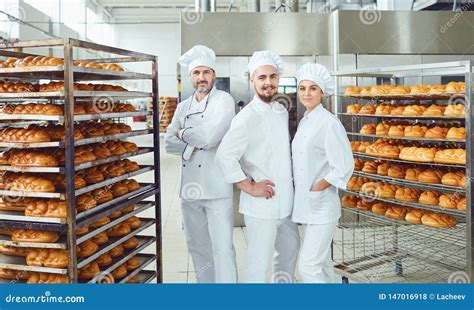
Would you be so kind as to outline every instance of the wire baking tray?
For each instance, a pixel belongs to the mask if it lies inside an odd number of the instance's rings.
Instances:
[[[116,80],[139,79],[150,79],[153,77],[149,74],[139,73],[124,71],[120,71],[101,69],[73,66],[72,69],[74,73],[74,81],[83,80],[83,81],[106,80]],[[0,76],[4,77],[17,78],[43,79],[64,80],[64,73],[65,65],[60,66],[41,66],[18,68],[4,68],[0,69]]]
[[[152,94],[148,92],[132,91],[74,91],[73,96],[79,98],[79,97],[86,98],[99,98],[104,97],[118,99],[122,99],[145,98],[152,97]],[[59,91],[45,92],[30,92],[8,93],[0,93],[0,100],[3,98],[9,99],[12,98],[24,99],[22,98],[37,99],[47,98],[54,99],[64,99],[66,94],[64,90]]]
[[[392,139],[403,140],[416,141],[428,143],[446,142],[449,143],[466,143],[466,140],[450,139],[438,139],[424,138],[408,137],[392,136],[380,135],[364,134],[351,132],[347,132],[348,135],[352,136],[365,137],[373,138]]]
[[[81,139],[74,142],[74,145],[77,146],[95,143],[101,142],[105,142],[111,140],[116,140],[131,137],[145,135],[154,133],[152,129],[145,129],[141,130],[137,130],[126,133],[122,133],[110,135],[106,135],[98,137]],[[0,142],[0,147],[11,148],[20,148],[24,149],[29,148],[57,147],[65,148],[65,142],[54,141],[56,142],[47,142],[27,143],[5,142]]]
[[[389,118],[410,119],[416,119],[437,120],[465,120],[465,117],[455,116],[424,116],[416,115],[418,116],[410,115],[387,115],[365,114],[359,114],[341,113],[337,113],[337,115],[355,117],[359,117],[380,118]]]
[[[465,93],[456,93],[444,92],[442,93],[418,94],[389,94],[367,95],[360,95],[354,94],[355,95],[340,94],[336,95],[340,97],[350,98],[372,100],[372,99],[379,100],[444,100],[448,99],[453,96],[465,96]]]
[[[26,265],[26,258],[24,257],[15,256],[7,255],[0,253],[0,268],[23,271],[34,272],[41,272],[59,274],[67,274],[67,269],[33,266]]]
[[[436,212],[441,213],[452,215],[465,220],[466,216],[465,212],[455,209],[450,209],[444,208],[437,206],[423,204],[412,202],[403,201],[395,199],[387,198],[382,198],[367,194],[362,192],[349,190],[339,190],[349,194],[356,195],[371,200],[384,201],[382,202],[394,203],[399,205],[417,208]]]
[[[141,260],[141,265],[136,269],[128,273],[129,274],[118,282],[118,283],[123,284],[125,283],[131,278],[138,274],[145,268],[157,259],[157,255],[145,254],[141,254],[141,255],[143,259],[139,259]]]
[[[135,152],[129,152],[121,155],[111,156],[106,158],[80,164],[75,166],[75,171],[77,171],[88,168],[112,162],[144,154],[148,153],[153,152],[153,149],[148,147],[141,147]],[[4,165],[0,165],[0,171],[27,172],[33,172],[54,173],[58,173],[65,174],[65,166],[55,167],[32,167],[18,166]]]
[[[109,243],[99,246],[99,250],[97,252],[90,256],[82,259],[78,259],[77,268],[81,268],[98,258],[100,256],[109,251],[120,244],[133,237],[147,228],[155,224],[155,219],[150,219],[140,218],[141,222],[142,222],[142,226],[132,231],[125,236],[118,238],[109,238]],[[156,238],[151,236],[137,236],[137,239],[144,238]]]
[[[375,160],[380,160],[392,162],[411,164],[419,165],[423,165],[439,167],[444,167],[457,168],[466,169],[466,166],[464,165],[453,164],[435,163],[420,162],[404,160],[396,159],[392,159],[383,157],[368,155],[363,153],[353,152],[353,155],[356,157],[365,158]]]
[[[145,111],[138,111],[134,112],[125,112],[103,113],[98,114],[74,115],[74,121],[84,121],[104,119],[119,118],[142,116],[146,115],[148,113]],[[65,116],[50,115],[28,114],[0,114],[0,120],[25,120],[48,121],[56,121],[63,124],[65,120]]]
[[[110,185],[129,178],[154,170],[154,166],[140,166],[140,169],[136,171],[127,173],[123,175],[112,178],[107,179],[101,182],[86,186],[75,191],[75,197],[80,195],[94,190],[105,186]],[[18,191],[0,190],[0,195],[6,196],[17,197],[26,197],[49,198],[55,198],[65,200],[67,195],[63,192],[52,192],[54,193],[46,192]]]
[[[1,235],[0,233],[0,245],[13,246],[17,247],[34,248],[39,248],[60,249],[66,249],[66,241],[64,240],[59,239],[58,242],[54,243],[45,243],[23,242],[19,242],[13,241],[11,240],[11,236]]]
[[[383,176],[375,174],[367,173],[360,171],[354,171],[352,176],[364,177],[389,183],[398,185],[409,186],[429,190],[437,190],[445,192],[465,193],[466,189],[462,187],[450,186],[439,184],[431,184],[415,181],[402,179],[392,178],[394,177]]]

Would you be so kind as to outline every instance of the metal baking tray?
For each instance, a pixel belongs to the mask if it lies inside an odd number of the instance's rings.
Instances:
[[[74,78],[75,81],[113,80],[150,79],[153,77],[149,74],[139,73],[124,71],[120,71],[101,69],[73,66]],[[61,65],[62,66],[41,66],[18,68],[4,68],[0,69],[0,76],[2,77],[36,79],[41,79],[64,80],[64,74],[65,66]]]
[[[409,119],[416,119],[437,120],[465,120],[465,117],[453,116],[424,116],[402,115],[386,115],[364,114],[357,114],[341,113],[337,113],[337,115],[345,116],[358,117],[380,118],[388,118]]]
[[[38,222],[29,222],[13,220],[0,220],[0,227],[6,228],[17,229],[29,229],[38,230],[53,231],[61,233],[67,231],[67,224],[48,223]]]
[[[154,187],[154,183],[139,183],[140,188],[135,191],[125,194],[127,195],[120,196],[109,201],[99,205],[94,208],[81,212],[76,215],[76,220],[78,224],[82,223],[83,219],[91,215],[99,212],[109,208],[109,207],[114,206],[113,208],[115,209],[115,206],[118,206],[128,201],[130,197],[134,197],[142,194],[150,190]],[[155,194],[152,191],[149,195]]]
[[[134,152],[131,152],[120,155],[107,157],[107,158],[96,160],[80,164],[75,166],[75,171],[77,171],[88,168],[128,158],[135,156],[153,152],[153,148],[143,147]],[[6,171],[19,172],[30,172],[53,173],[65,173],[65,166],[53,167],[30,167],[20,166],[4,165],[0,165],[0,170]]]
[[[156,277],[156,272],[154,271],[146,270],[142,270],[138,273],[138,277],[140,278],[140,283],[143,284],[147,284],[153,281]]]
[[[142,130],[137,130],[127,133],[123,133],[111,135],[107,135],[98,137],[81,139],[75,141],[74,145],[76,146],[89,144],[99,142],[105,142],[111,140],[116,140],[131,137],[150,134],[153,133],[153,129],[146,129]],[[47,142],[27,143],[5,142],[0,142],[0,147],[11,148],[23,148],[21,149],[30,148],[57,147],[64,148],[65,144],[64,142],[54,141],[56,142]]]
[[[142,222],[142,226],[132,231],[127,235],[123,237],[117,238],[110,238],[108,244],[100,246],[100,248],[97,252],[90,256],[82,259],[83,260],[78,260],[77,268],[81,268],[93,261],[103,254],[109,251],[120,244],[138,234],[138,233],[155,224],[155,219],[151,219],[139,218]]]
[[[363,171],[354,171],[353,174],[354,176],[365,177],[377,180],[398,185],[406,185],[418,188],[430,190],[436,190],[446,192],[466,193],[466,188],[453,186],[449,186],[441,184],[436,184],[424,183],[422,182],[403,179],[399,179],[391,177],[374,174],[362,172]]]
[[[44,267],[32,266],[26,265],[26,258],[24,257],[15,256],[7,255],[0,253],[0,268],[4,268],[8,269],[25,271],[36,272],[41,272],[59,274],[67,274],[67,269],[57,268]]]
[[[391,139],[402,140],[417,141],[429,143],[443,142],[454,143],[466,143],[466,140],[448,139],[443,139],[421,138],[409,137],[389,136],[381,135],[363,134],[359,133],[347,132],[347,135],[353,136],[374,138]]]
[[[121,118],[140,116],[144,116],[148,113],[145,111],[138,111],[134,112],[122,112],[104,113],[98,114],[74,115],[74,121],[85,121],[102,119]],[[51,115],[31,114],[0,114],[0,120],[25,120],[48,121],[56,121],[60,123],[64,123],[66,117],[62,116]]]
[[[112,265],[105,267],[106,269],[100,271],[102,272],[87,283],[96,283],[102,279],[105,276],[111,273],[115,269],[133,257],[137,257],[140,261],[140,266],[136,269],[132,271],[136,271],[141,265],[151,257],[155,257],[155,255],[145,254],[137,254],[141,251],[153,243],[157,239],[154,237],[145,237],[139,236],[139,246],[132,250],[126,250],[123,255],[118,258],[113,258]]]
[[[128,280],[136,275],[145,268],[157,259],[157,255],[147,254],[140,254],[139,258],[141,262],[140,266],[136,269],[132,271],[129,272],[127,276],[120,280],[118,283],[122,284],[127,282]]]
[[[76,97],[90,98],[97,97],[108,97],[118,99],[122,99],[143,98],[152,97],[152,94],[148,92],[130,91],[74,91],[73,95]],[[46,92],[31,92],[9,93],[0,93],[0,100],[3,98],[32,98],[30,99],[38,98],[65,99],[65,90],[60,91]]]
[[[444,92],[442,93],[418,94],[390,94],[368,95],[361,95],[353,94],[355,95],[337,94],[336,96],[348,98],[363,99],[370,100],[374,99],[379,100],[446,100],[453,96],[465,96],[465,93],[452,93]]]
[[[404,160],[396,159],[392,159],[383,157],[368,155],[363,153],[353,152],[353,155],[356,157],[365,158],[375,160],[380,160],[393,162],[402,163],[421,165],[435,166],[440,167],[446,167],[457,168],[466,169],[465,165],[450,164],[438,163],[432,163],[420,162]]]
[[[137,204],[135,209],[131,212],[125,214],[113,220],[109,223],[93,230],[84,235],[77,237],[76,244],[80,244],[87,240],[88,240],[100,233],[105,231],[114,226],[150,208],[156,204],[153,202],[149,202],[147,203]],[[98,216],[92,221],[88,221],[89,223],[94,222],[100,219],[105,216]],[[83,227],[88,225],[81,225],[75,227]]]
[[[40,217],[26,216],[24,214],[24,212],[10,211],[8,211],[0,210],[0,220],[22,221],[27,222],[35,222],[48,223],[65,224],[67,219],[63,218]]]
[[[434,206],[412,202],[403,201],[395,199],[387,198],[381,198],[371,195],[356,191],[348,190],[340,190],[349,194],[350,194],[375,200],[398,204],[399,205],[417,208],[436,212],[441,213],[449,214],[457,217],[465,219],[466,213],[462,211],[456,209],[452,209],[442,208],[438,206]]]
[[[39,248],[60,249],[66,249],[66,241],[62,242],[61,242],[61,238],[57,241],[61,243],[44,243],[24,242],[20,242],[12,241],[10,236],[2,235],[0,235],[0,244],[3,245],[19,247],[34,248]]]

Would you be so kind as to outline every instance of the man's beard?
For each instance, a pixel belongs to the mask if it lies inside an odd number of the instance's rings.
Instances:
[[[272,102],[272,100],[275,96],[277,92],[277,88],[272,87],[270,86],[271,87],[266,87],[262,89],[260,90],[262,91],[256,91],[257,95],[263,102],[268,103]],[[266,95],[264,91],[270,88],[271,88],[273,91],[271,95]]]
[[[209,87],[208,85],[210,85],[206,82],[202,83],[198,83],[196,88],[196,92],[202,94],[208,94],[212,88],[213,87],[212,83]]]

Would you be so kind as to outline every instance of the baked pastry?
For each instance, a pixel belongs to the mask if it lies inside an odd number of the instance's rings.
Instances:
[[[16,256],[26,257],[28,254],[30,250],[30,248],[20,247],[12,246],[8,245],[4,245],[0,244],[0,253],[7,255]]]
[[[13,231],[12,236],[12,241],[21,242],[44,243],[52,243],[56,242],[59,238],[58,233],[50,231],[41,231],[33,230],[19,229]]]
[[[366,161],[362,169],[363,172],[367,173],[376,174],[377,172],[377,166],[380,164],[376,162],[372,162]]]
[[[371,115],[375,114],[376,106],[372,105],[365,105],[360,109],[359,114],[366,114]]]
[[[463,82],[449,82],[446,86],[446,92],[453,93],[461,93],[465,91],[465,83]]]
[[[16,173],[9,173],[7,172],[0,176],[0,188],[3,189],[13,191],[18,191],[25,192],[23,191],[42,192],[55,192],[56,188],[52,181],[42,178],[36,177],[32,175],[28,174]]]
[[[371,94],[370,90],[371,91],[372,86],[364,86],[366,87],[362,87],[360,91],[360,95],[369,95]]]
[[[104,254],[98,257],[95,261],[98,265],[100,267],[110,266],[108,265],[112,264],[112,260],[113,261],[111,256],[107,253]]]
[[[374,204],[373,203],[371,211],[376,214],[383,215],[385,215],[386,212],[389,207],[390,206],[386,203],[382,202],[378,202]]]
[[[62,218],[66,218],[67,212],[67,207],[66,202],[58,199],[34,199],[29,202],[26,206],[25,212],[25,216],[43,217]]]
[[[418,209],[413,209],[406,214],[405,220],[411,224],[422,224],[422,219],[421,221],[422,216],[426,213],[426,211]]]
[[[28,278],[27,283],[30,284],[67,284],[69,283],[69,279],[67,275],[56,274],[46,273],[32,273]]]
[[[466,162],[466,151],[463,149],[444,149],[446,150],[441,150],[437,151],[435,155],[433,160],[438,163],[457,164],[465,164]]]
[[[26,261],[27,265],[32,266],[44,267],[57,268],[66,268],[68,265],[68,254],[66,250],[48,249],[31,249],[26,257]]]
[[[342,196],[342,206],[349,208],[356,208],[357,202],[361,199],[357,196],[353,195]]]
[[[411,87],[407,86],[399,85],[396,86],[391,88],[390,90],[390,94],[399,95],[403,95],[410,94],[411,90]]]
[[[390,110],[390,115],[403,115],[405,108],[405,106],[396,106],[392,107],[391,112]]]
[[[114,258],[122,255],[124,251],[124,249],[122,245],[118,245],[118,246],[110,250],[108,253],[112,258]]]
[[[360,189],[361,192],[371,195],[375,195],[375,193],[377,186],[380,183],[376,182],[365,182]]]
[[[133,257],[130,259],[125,263],[127,270],[129,270],[129,271],[137,269],[140,265],[140,261],[137,257]]]
[[[140,169],[139,165],[135,162],[129,160],[129,159],[125,159],[121,161],[121,164],[122,166],[126,171],[128,173],[136,171]]]
[[[367,178],[359,177],[352,177],[349,181],[347,185],[347,188],[350,190],[359,191],[364,184],[365,183],[369,181]]]
[[[400,152],[399,146],[382,143],[375,143],[367,147],[365,153],[369,155],[382,157],[385,158],[389,158],[398,159]]]
[[[111,220],[112,220],[116,219],[122,216],[123,215],[121,211],[119,210],[120,211],[116,211],[108,216]]]
[[[439,206],[443,208],[454,209],[458,208],[457,207],[458,202],[464,197],[462,197],[456,194],[444,194],[440,196],[439,201]]]
[[[348,86],[345,90],[345,95],[356,95],[360,94],[361,90],[361,88],[356,86]]]
[[[368,147],[373,144],[370,142],[361,142],[358,147],[357,152],[361,153],[365,153],[367,148]]]
[[[109,186],[105,186],[107,187],[100,188],[95,190],[90,193],[97,202],[97,204],[102,204],[111,200],[114,198]]]
[[[103,226],[109,223],[110,223],[110,218],[106,217],[104,217],[99,220],[98,220],[90,225],[90,228],[98,228]]]
[[[378,135],[382,136],[386,136],[390,133],[389,132],[391,126],[387,124],[383,123],[379,123],[376,127],[376,131],[375,134]]]
[[[358,114],[361,108],[361,105],[357,104],[351,104],[347,106],[347,111],[346,109],[347,114]]]
[[[464,186],[465,188],[465,173],[461,172],[462,171],[459,171],[455,172],[448,172],[443,175],[441,179],[441,183],[445,185],[452,186]],[[464,178],[464,184],[462,183],[463,176]]]
[[[128,192],[132,192],[138,190],[140,187],[139,183],[136,180],[132,179],[128,179],[121,182],[121,183],[127,186],[127,188]]]
[[[411,202],[418,202],[421,192],[419,189],[411,188],[398,188],[395,194],[395,199]]]
[[[115,279],[119,279],[124,278],[127,274],[127,269],[125,264],[122,264],[111,272],[111,274],[114,278]]]
[[[128,189],[127,185],[126,185],[121,182],[114,184],[111,188],[111,192],[113,196],[113,197],[117,197],[122,196],[128,193],[129,192]]]
[[[122,245],[124,248],[125,249],[132,249],[136,248],[139,244],[139,240],[137,238],[133,237],[129,239],[122,243]]]
[[[418,177],[419,175],[423,170],[420,168],[408,168],[406,171],[405,175],[405,179],[408,180],[414,181],[418,181]]]
[[[425,116],[443,116],[445,108],[443,106],[439,106],[434,104],[432,105],[431,105],[424,111],[422,115]]]
[[[388,208],[385,214],[386,217],[397,220],[404,220],[408,212],[412,210],[411,209],[406,207],[393,205]]]
[[[28,278],[29,277],[29,273],[25,271],[19,270],[8,269],[4,268],[0,268],[0,278],[4,279],[17,280],[23,280]]]
[[[371,211],[373,206],[374,202],[367,201],[363,200],[359,200],[357,203],[356,208],[363,211]]]
[[[107,230],[107,235],[110,237],[122,237],[130,233],[131,231],[131,230],[130,226],[125,223],[120,223],[116,225]]]
[[[83,226],[85,227],[77,228],[76,230],[76,234],[77,236],[81,236],[87,234],[89,231],[89,227],[87,226]]]
[[[435,148],[410,147],[409,147],[404,147],[401,151],[399,157],[400,159],[419,162],[433,162],[436,152],[437,154],[437,149]]]
[[[138,275],[137,275],[135,276],[134,276],[130,278],[125,282],[128,284],[136,284],[140,283],[140,279]]]
[[[87,257],[92,255],[98,251],[99,247],[97,244],[90,240],[85,240],[84,242],[80,243],[77,247],[77,257]]]
[[[456,206],[458,210],[465,211],[466,211],[466,197],[462,198],[462,199],[458,201],[457,206]]]
[[[49,175],[45,177],[47,178],[54,183],[55,187],[60,190],[66,190],[66,177],[65,175],[57,174],[49,174]],[[78,174],[76,174],[74,180],[74,185],[75,189],[79,189],[84,187],[87,185],[85,180]]]
[[[354,161],[354,170],[359,171],[362,169],[365,163],[365,161],[359,158],[355,158]]]
[[[84,173],[80,175],[84,178],[84,179],[87,184],[95,184],[104,181],[105,179],[104,175],[96,168],[92,168],[90,169],[86,169]]]
[[[414,95],[423,94],[427,94],[429,92],[430,88],[430,86],[428,85],[412,85],[411,88],[410,94]]]
[[[407,126],[401,125],[392,125],[394,126],[390,126],[390,128],[388,132],[388,136],[396,136],[403,137],[404,135],[405,127]]]
[[[133,216],[123,222],[129,225],[131,229],[136,229],[140,227],[141,227],[142,224],[140,219],[136,216]]]
[[[15,65],[15,67],[20,68],[24,67],[43,66],[59,66],[64,65],[64,61],[61,59],[56,57],[48,56],[27,56],[27,57],[20,59],[16,60]]]
[[[441,180],[443,173],[439,170],[427,169],[423,171],[418,175],[418,181],[425,183],[438,184],[442,183],[441,182]]]
[[[444,112],[444,116],[450,116],[457,117],[462,116],[462,118],[465,114],[465,106],[462,104],[448,104]]]
[[[392,111],[392,107],[391,105],[381,104],[379,105],[378,105],[375,111],[375,115],[390,115],[391,109]]]
[[[14,166],[37,167],[58,167],[58,162],[55,157],[50,154],[40,152],[30,151],[16,150],[10,153],[8,157],[8,164]]]
[[[430,227],[439,228],[449,228],[454,227],[457,223],[456,218],[452,216],[445,214],[436,213],[432,212],[428,212],[423,215],[421,219],[422,223],[423,224]]]
[[[101,245],[107,243],[109,240],[108,235],[104,232],[102,232],[89,239],[93,242],[98,245]]]
[[[97,202],[91,194],[87,193],[81,195],[76,198],[76,208],[78,211],[79,212],[83,212],[96,207],[97,206]]]
[[[434,191],[426,191],[428,192],[423,192],[420,196],[418,202],[422,204],[433,205],[438,205],[439,203],[439,198],[440,194],[438,192]]]
[[[100,273],[100,270],[98,265],[96,262],[92,262],[90,263],[78,270],[78,278],[80,279],[87,280],[92,279]]]
[[[426,126],[415,125],[413,126],[406,126],[404,132],[404,136],[407,137],[416,137],[420,138],[424,137],[428,129],[428,127]]]
[[[432,85],[429,90],[428,93],[444,93],[446,90],[446,85]]]
[[[375,196],[381,198],[394,198],[398,187],[397,186],[385,183],[381,183],[376,186],[375,192]]]
[[[406,167],[402,165],[392,165],[388,170],[387,174],[388,176],[393,178],[404,179],[405,177],[406,171]]]
[[[385,162],[386,163],[382,163],[377,166],[377,173],[378,175],[387,176],[388,174],[388,169],[389,169],[391,165],[390,164]]]
[[[459,128],[453,127],[451,127],[448,131],[446,135],[446,139],[453,139],[460,140],[464,140],[466,136],[466,131],[464,127]]]
[[[418,115],[422,115],[426,109],[426,107],[419,105],[409,105],[407,106],[406,106],[402,114],[405,115],[413,115],[417,116]]]
[[[425,138],[438,139],[443,139],[445,138],[448,131],[448,129],[444,127],[436,126],[431,128],[430,128],[426,131],[424,136]]]
[[[122,213],[124,213],[124,214],[132,212],[135,208],[135,206],[133,205],[131,205],[127,207],[123,209],[122,208]]]

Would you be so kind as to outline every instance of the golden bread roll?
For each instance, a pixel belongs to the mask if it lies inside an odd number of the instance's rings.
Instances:
[[[349,208],[356,208],[357,202],[361,199],[357,196],[353,195],[342,196],[342,206]]]
[[[375,191],[375,196],[381,198],[394,198],[398,187],[397,186],[385,183],[377,184]]]
[[[423,192],[420,196],[418,202],[422,204],[433,205],[438,205],[439,203],[439,198],[440,194],[438,192],[434,191],[426,191],[428,192]]]
[[[98,265],[100,267],[105,267],[111,265],[113,261],[111,256],[107,253],[104,254],[98,257],[95,261]]]
[[[416,137],[420,138],[424,137],[427,131],[428,131],[428,127],[426,126],[415,125],[413,126],[406,126],[404,130],[404,136],[407,137]]]
[[[422,223],[421,219],[426,212],[426,211],[418,209],[416,209],[409,211],[406,215],[405,220],[408,222],[412,224],[422,224]]]
[[[423,115],[423,114],[426,109],[426,107],[418,105],[410,105],[406,106],[402,114],[403,115],[415,115],[415,116],[419,115]]]
[[[424,214],[421,219],[423,224],[430,227],[439,228],[450,228],[456,226],[457,222],[455,217],[446,214],[442,214],[431,212]]]
[[[110,250],[108,253],[112,258],[114,258],[122,255],[124,251],[124,249],[122,245],[118,245],[118,246]]]
[[[76,208],[78,211],[79,212],[83,212],[96,207],[97,206],[97,202],[94,198],[90,193],[86,193],[81,195],[76,198]]]
[[[446,86],[446,92],[453,93],[461,93],[465,91],[465,83],[463,82],[449,82]]]
[[[360,94],[361,90],[361,88],[356,86],[348,86],[345,90],[345,95],[356,95]]]
[[[390,89],[390,94],[399,95],[403,95],[410,94],[411,90],[411,87],[399,85],[398,85]]]
[[[390,206],[387,210],[385,214],[386,217],[397,220],[404,220],[406,216],[406,214],[412,209],[405,207],[401,206],[397,206],[393,205],[395,206]]]
[[[129,239],[122,243],[122,245],[124,248],[125,249],[132,249],[136,248],[139,244],[139,240],[137,238],[133,237]]]
[[[391,112],[390,110],[390,115],[403,115],[405,108],[405,106],[396,106],[392,107]]]
[[[12,236],[12,241],[21,242],[44,243],[52,243],[56,242],[59,238],[58,233],[50,231],[43,231],[31,230],[19,229],[13,231]]]
[[[68,254],[66,250],[48,249],[31,249],[26,257],[26,261],[27,265],[32,266],[44,267],[57,268],[67,268],[68,264]]]
[[[111,200],[114,198],[113,194],[108,186],[102,188],[100,188],[93,191],[91,193],[93,197],[97,202],[97,204],[102,204]]]
[[[347,188],[350,190],[359,191],[364,184],[365,183],[369,181],[367,178],[359,177],[352,177],[349,181],[347,185]]]
[[[0,244],[0,253],[7,255],[16,256],[26,257],[31,249],[29,248],[19,247],[7,245],[4,245]]]
[[[434,162],[438,163],[457,164],[461,164],[461,165],[466,163],[466,151],[463,149],[444,149],[446,150],[441,150],[437,151],[434,157]]]
[[[371,115],[375,114],[376,106],[372,105],[365,105],[360,109],[359,114],[364,114]]]
[[[372,162],[366,161],[362,169],[363,172],[368,173],[374,174],[377,173],[377,166],[380,164],[376,162]]]
[[[428,93],[444,93],[446,90],[446,85],[432,85],[432,86],[429,91]]]
[[[130,259],[125,263],[127,270],[133,270],[137,269],[140,265],[140,261],[137,257],[133,257]]]
[[[107,232],[106,232],[109,237],[122,237],[129,234],[131,231],[131,230],[130,226],[125,223],[120,223],[116,225],[107,230]]]
[[[365,200],[361,200],[357,202],[356,208],[363,211],[371,211],[373,206],[374,202],[364,201]]]
[[[360,131],[361,134],[367,134],[371,135],[375,134],[376,130],[376,125],[374,124],[367,124],[363,125]]]
[[[127,269],[125,264],[122,264],[111,272],[111,274],[114,278],[115,279],[119,279],[124,278],[127,274]]]
[[[103,226],[111,222],[110,218],[106,217],[103,217],[90,225],[90,228],[98,228]]]
[[[365,153],[367,148],[368,147],[373,144],[370,142],[361,142],[357,150],[357,152],[361,153]]]
[[[20,270],[16,270],[3,268],[0,268],[0,278],[4,279],[17,280],[23,280],[28,278],[29,276],[29,272]]]
[[[445,138],[448,131],[448,129],[444,127],[436,126],[431,128],[430,128],[426,131],[424,136],[425,138],[438,139],[443,139]]]
[[[352,104],[347,106],[347,114],[358,114],[361,108],[361,105],[357,104]]]
[[[360,189],[361,192],[371,195],[375,195],[375,193],[377,186],[380,183],[376,182],[367,182],[363,184]]]
[[[58,199],[36,199],[30,201],[26,206],[25,212],[25,216],[43,217],[62,218],[66,218],[67,212],[67,206],[66,202]]]
[[[440,184],[443,173],[439,170],[434,169],[427,169],[418,174],[418,181],[425,183],[438,184]]]
[[[431,105],[424,111],[422,115],[425,116],[443,116],[445,108],[443,106],[433,105],[435,104]]]
[[[402,137],[405,135],[404,131],[406,126],[402,125],[392,125],[394,126],[390,126],[390,128],[388,132],[388,136],[397,136]]]
[[[80,243],[77,247],[77,257],[87,257],[92,255],[98,251],[99,247],[97,244],[90,240],[85,240],[84,242]]]
[[[56,274],[44,273],[32,273],[28,278],[27,283],[30,284],[67,284],[69,283],[69,279],[67,275]]]
[[[100,273],[100,269],[97,263],[96,262],[92,262],[90,263],[78,270],[78,278],[84,280],[88,280],[92,279]]]
[[[382,136],[386,136],[390,133],[389,132],[391,126],[387,124],[383,123],[379,123],[376,127],[376,131],[375,134],[378,135]]]
[[[444,112],[444,116],[463,117],[465,116],[465,106],[462,104],[448,104]]]
[[[137,229],[137,228],[141,227],[142,224],[140,219],[136,216],[133,216],[123,222],[130,226],[131,229]]]
[[[355,158],[354,161],[354,170],[356,171],[360,171],[363,167],[365,163],[365,161],[359,158]]]
[[[385,215],[386,212],[389,207],[390,206],[386,203],[382,202],[377,202],[372,205],[372,207],[371,211],[376,214],[383,215]]]
[[[100,246],[108,242],[109,240],[108,236],[105,232],[101,232],[90,239],[91,241]]]
[[[406,167],[402,165],[392,165],[388,170],[387,174],[388,176],[393,178],[404,179],[405,177],[406,171]]]
[[[375,111],[375,115],[390,115],[392,108],[392,106],[391,105],[381,104],[379,105],[378,105]]]
[[[391,166],[391,164],[387,163],[382,163],[377,166],[377,173],[378,175],[387,176],[388,174],[388,170]]]
[[[429,91],[430,87],[427,85],[412,85],[411,88],[410,94],[414,95],[423,94],[427,94]]]
[[[417,181],[418,181],[419,174],[423,171],[421,168],[408,168],[406,171],[405,178],[406,180]]]
[[[401,150],[399,157],[400,159],[419,162],[433,162],[436,152],[437,154],[437,150],[436,148],[432,148],[410,147],[406,147]]]
[[[466,211],[466,197],[462,198],[462,199],[458,201],[457,206],[456,206],[458,210],[465,211]]]
[[[444,194],[440,196],[439,201],[439,206],[443,208],[454,209],[458,208],[457,207],[458,202],[464,197],[462,197],[456,194]]]
[[[456,171],[458,172],[448,172],[443,175],[441,179],[441,183],[445,185],[452,186],[465,186],[465,184],[462,184],[463,176],[465,179],[465,173],[460,171]]]
[[[395,199],[411,202],[418,202],[421,192],[419,189],[411,188],[398,188],[395,194]]]
[[[451,127],[448,131],[446,135],[446,139],[453,139],[460,140],[464,140],[466,136],[466,131],[464,127],[459,128],[453,127]]]

